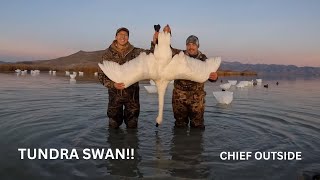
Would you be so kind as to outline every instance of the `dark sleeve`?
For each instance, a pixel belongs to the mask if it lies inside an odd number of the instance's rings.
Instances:
[[[152,53],[154,52],[150,52],[152,51],[148,49],[136,48],[135,48],[134,52],[135,50],[135,57],[139,56],[141,54],[139,53],[145,52],[147,54]]]
[[[206,61],[208,59],[206,55],[205,54],[201,54],[201,58],[200,56],[201,61]]]
[[[108,88],[114,88],[114,82],[107,77],[100,68],[99,70],[98,74],[98,78],[101,84]],[[112,53],[107,49],[105,54],[103,55],[100,63],[103,63],[103,59],[104,60],[112,59]]]
[[[171,47],[172,52],[172,56],[173,56],[180,53],[182,51],[184,51],[179,49],[173,48]]]
[[[154,45],[153,41],[151,41],[150,50],[151,53],[154,53],[155,47],[155,43]]]

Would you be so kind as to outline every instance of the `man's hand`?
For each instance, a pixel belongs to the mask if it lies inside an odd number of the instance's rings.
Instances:
[[[211,72],[209,76],[209,79],[214,81],[217,80],[218,76],[219,75],[215,72]]]
[[[125,88],[125,87],[124,83],[114,83],[114,87],[119,90],[121,90]]]

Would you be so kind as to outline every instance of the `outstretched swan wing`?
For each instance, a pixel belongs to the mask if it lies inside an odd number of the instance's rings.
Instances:
[[[189,80],[202,83],[208,80],[209,76],[211,72],[216,72],[219,67],[221,62],[221,58],[220,57],[210,58],[205,61],[202,61],[189,57],[182,52],[180,52],[180,53],[174,56],[171,61],[165,68],[163,72],[163,74],[166,78],[168,80],[180,79]]]
[[[148,56],[146,53],[141,53],[139,56],[132,60],[122,65],[119,64],[115,62],[109,61],[103,61],[103,64],[100,63],[98,64],[101,69],[108,78],[117,83],[124,83],[126,88],[133,84],[141,80],[148,79],[152,79],[152,70],[154,66],[155,68],[156,61],[154,56],[151,52]]]

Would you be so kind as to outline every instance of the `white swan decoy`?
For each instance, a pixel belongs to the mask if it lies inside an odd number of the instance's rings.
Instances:
[[[226,84],[221,84],[220,87],[221,89],[226,90],[230,88],[231,87],[231,83],[224,83]]]
[[[232,85],[236,85],[237,84],[237,80],[228,80],[228,84],[229,83]]]
[[[69,75],[71,79],[75,79],[77,75],[78,74],[71,74]]]
[[[152,85],[148,86],[144,86],[148,93],[157,93],[157,87],[155,85]]]
[[[175,79],[183,79],[203,83],[208,79],[211,72],[216,72],[220,65],[221,61],[221,57],[210,58],[205,61],[200,61],[187,56],[182,52],[172,57],[172,52],[170,46],[170,34],[162,31],[158,36],[158,45],[155,46],[154,54],[150,53],[149,55],[142,53],[136,58],[122,65],[111,61],[103,61],[103,64],[99,63],[99,66],[106,76],[116,83],[124,83],[126,88],[138,81],[143,80],[150,79],[154,81],[157,87],[158,92],[159,108],[158,115],[156,119],[156,126],[162,123],[163,117],[164,95],[169,82]],[[123,74],[130,74],[130,76],[123,76]]]
[[[155,86],[155,82],[152,80],[148,81],[151,83],[149,84]]]
[[[249,83],[247,82],[249,81],[241,81],[235,86],[238,88],[242,88],[247,87]]]
[[[218,92],[213,92],[214,97],[215,97],[218,102],[218,103],[223,104],[230,104],[232,102],[233,98],[233,92],[227,91],[216,91]]]

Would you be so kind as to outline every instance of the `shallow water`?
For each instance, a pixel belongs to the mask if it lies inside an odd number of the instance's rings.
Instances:
[[[96,81],[70,83],[69,78],[58,76],[51,76],[43,73],[38,76],[7,74],[0,73],[0,179],[83,179],[87,178],[96,179],[116,179],[126,177],[153,177],[169,179],[184,178],[223,179],[296,179],[300,176],[311,177],[320,171],[320,83],[319,78],[263,79],[263,84],[269,83],[269,89],[259,86],[240,89],[232,88],[234,99],[230,105],[218,105],[211,92],[219,89],[220,82],[212,83],[206,83],[206,89],[205,132],[193,129],[173,129],[174,120],[171,105],[172,85],[168,87],[165,99],[164,122],[160,127],[155,128],[155,120],[157,113],[157,95],[147,93],[143,86],[148,84],[140,83],[140,97],[141,109],[139,121],[139,128],[135,130],[128,130],[123,126],[117,130],[108,130],[106,112],[108,98],[106,89]],[[53,160],[21,160],[18,148],[36,148],[75,149],[79,152],[85,148],[131,148],[135,150],[133,160],[77,160],[73,159]],[[302,161],[259,160],[251,159],[245,161],[236,160],[222,161],[219,156],[222,151],[241,151],[260,152],[277,151],[302,151]],[[274,85],[279,80],[279,86]],[[235,79],[231,77],[222,79]]]

